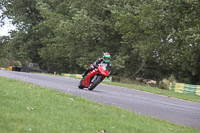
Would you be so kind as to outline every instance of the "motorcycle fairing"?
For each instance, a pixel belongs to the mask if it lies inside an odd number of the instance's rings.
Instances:
[[[82,80],[82,85],[88,88],[90,84],[91,78],[95,75],[99,74],[102,75],[102,80],[107,76],[109,75],[109,72],[105,70],[106,66],[105,64],[99,64],[98,68],[96,68],[92,71],[88,73],[89,74],[85,77],[86,78]]]

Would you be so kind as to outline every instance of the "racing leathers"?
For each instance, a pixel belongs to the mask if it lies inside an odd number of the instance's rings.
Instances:
[[[86,71],[82,74],[82,78],[83,77],[87,76],[88,73],[96,68],[97,68],[100,63],[104,63],[108,65],[107,66],[106,68],[109,72],[109,76],[111,72],[111,63],[109,62],[105,62],[103,58],[100,58],[96,60],[93,64],[94,65],[92,65],[86,69]]]

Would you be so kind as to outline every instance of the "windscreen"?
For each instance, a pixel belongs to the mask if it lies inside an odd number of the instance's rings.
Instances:
[[[106,71],[107,71],[107,63],[103,63],[103,61],[101,64],[103,69]]]

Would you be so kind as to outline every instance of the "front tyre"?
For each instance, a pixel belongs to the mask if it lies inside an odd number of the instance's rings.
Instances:
[[[100,75],[98,76],[97,76],[96,80],[93,81],[88,88],[89,90],[93,90],[101,81],[102,77]]]

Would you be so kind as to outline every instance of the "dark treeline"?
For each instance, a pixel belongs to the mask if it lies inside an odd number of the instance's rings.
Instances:
[[[133,79],[137,78],[153,79],[158,81],[173,75],[180,82],[195,84],[200,84],[200,0],[106,0],[0,0],[0,7],[3,12],[1,16],[1,21],[5,17],[11,18],[16,26],[16,31],[12,31],[10,36],[4,36],[0,37],[0,65],[5,66],[14,61],[19,61],[23,66],[30,62],[38,63],[41,69],[45,69],[51,72],[82,73],[84,69],[100,57],[107,51],[111,54],[112,68],[113,75]]]

